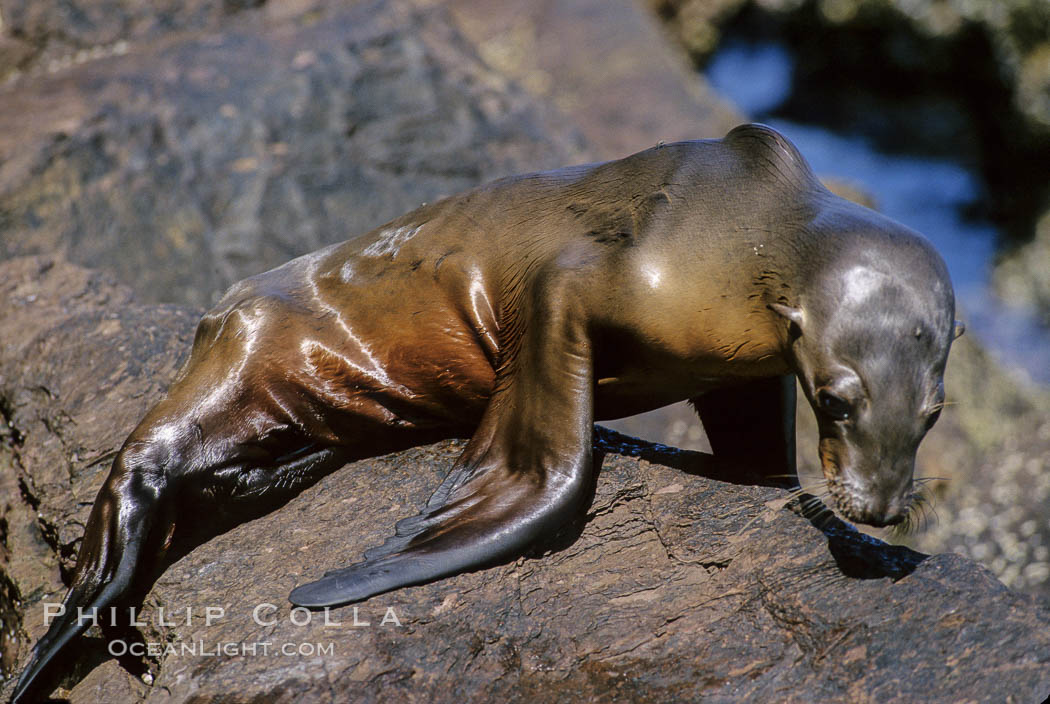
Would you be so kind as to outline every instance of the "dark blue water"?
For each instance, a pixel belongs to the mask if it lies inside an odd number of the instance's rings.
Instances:
[[[960,317],[967,323],[968,334],[975,334],[1002,362],[1043,383],[1050,383],[1050,331],[1040,326],[1033,310],[1007,305],[992,292],[989,282],[999,234],[993,225],[962,217],[965,208],[982,196],[980,176],[950,161],[880,152],[862,137],[841,135],[820,126],[791,122],[768,115],[788,97],[792,82],[793,60],[787,49],[775,43],[748,44],[727,42],[714,56],[705,73],[717,91],[732,100],[749,116],[775,127],[795,143],[821,177],[830,177],[854,186],[873,197],[880,211],[922,233],[935,245],[945,259],[956,289]]]

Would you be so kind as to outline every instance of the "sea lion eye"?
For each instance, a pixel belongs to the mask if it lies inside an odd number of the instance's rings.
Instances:
[[[846,420],[851,416],[852,407],[850,403],[844,399],[826,390],[822,390],[818,392],[818,403],[821,411],[832,419],[839,420]]]
[[[926,431],[929,431],[934,425],[937,421],[941,413],[942,408],[938,408],[927,417],[925,427]]]

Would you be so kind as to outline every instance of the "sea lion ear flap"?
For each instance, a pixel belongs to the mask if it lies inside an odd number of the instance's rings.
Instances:
[[[966,327],[964,323],[959,320],[955,320],[954,325],[953,336],[953,340],[958,338],[964,334]]]
[[[788,320],[801,332],[804,316],[803,311],[799,308],[779,303],[770,303],[769,308]]]

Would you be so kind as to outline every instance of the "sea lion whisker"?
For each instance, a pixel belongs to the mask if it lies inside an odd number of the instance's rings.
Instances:
[[[822,510],[816,512],[810,517],[808,517],[811,523],[821,531],[825,531],[837,518],[834,511],[824,505]]]
[[[923,503],[916,506],[919,513],[919,520],[917,528],[917,532],[925,532],[929,526],[929,512],[927,509],[928,504]]]
[[[908,509],[901,523],[893,526],[889,534],[895,539],[902,539],[911,535],[917,534],[925,531],[930,523],[930,512],[936,517],[936,509],[932,497],[928,493],[928,488],[920,486],[911,494]]]
[[[912,511],[909,511],[900,522],[887,528],[886,537],[890,539],[890,542],[895,542],[914,534],[916,532],[915,515]]]
[[[799,499],[805,496],[821,500],[829,496],[831,492],[827,480],[821,478],[805,485],[800,485],[793,488],[788,491],[788,495],[793,499]]]
[[[802,494],[798,498],[799,513],[818,529],[823,530],[830,519],[834,518],[834,511],[827,506],[824,500],[825,496],[819,496],[811,494]]]
[[[936,506],[937,502],[931,488],[927,486],[920,486],[913,498],[914,505],[922,514],[922,530],[926,530],[931,521],[936,523],[939,519]]]

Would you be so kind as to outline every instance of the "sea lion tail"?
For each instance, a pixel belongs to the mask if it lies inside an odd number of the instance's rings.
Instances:
[[[73,638],[84,632],[94,621],[93,617],[128,594],[137,573],[144,544],[154,524],[156,513],[154,509],[160,494],[159,486],[142,480],[142,474],[125,471],[124,450],[115,461],[114,467],[98,495],[89,518],[71,586],[62,604],[61,613],[34,647],[30,661],[17,682],[11,704],[29,700],[24,698],[45,669]]]

